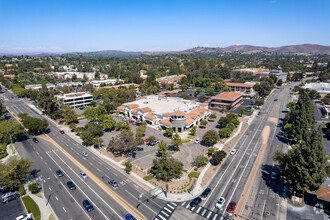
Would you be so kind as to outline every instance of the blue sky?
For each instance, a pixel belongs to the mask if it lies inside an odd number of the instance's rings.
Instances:
[[[59,52],[104,50],[108,49],[130,51],[160,51],[181,50],[198,46],[223,47],[235,44],[247,44],[263,46],[277,46],[310,43],[315,44],[330,45],[330,19],[329,12],[330,0],[219,0],[215,1],[205,0],[174,1],[170,0],[163,1],[159,0],[112,0],[81,0],[77,1],[71,0],[29,0],[0,0],[0,52]]]

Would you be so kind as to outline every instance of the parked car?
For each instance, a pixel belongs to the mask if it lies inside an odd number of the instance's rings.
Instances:
[[[149,138],[148,138],[144,140],[146,141],[144,142],[149,142]]]
[[[137,147],[137,151],[143,151],[145,149],[142,147]]]
[[[25,214],[20,216],[15,219],[17,220],[33,220],[32,215],[31,213],[27,213],[29,214]]]
[[[19,193],[15,194],[12,194],[8,196],[7,196],[4,198],[2,200],[3,203],[8,203],[8,202],[13,200],[19,197]]]
[[[245,109],[246,111],[250,111],[251,109],[251,107],[246,107]]]
[[[199,197],[197,197],[191,201],[190,204],[191,207],[194,207],[200,203],[201,203],[202,199]]]
[[[135,122],[135,120],[129,120],[129,123],[131,123]]]
[[[39,140],[37,138],[33,138],[33,142],[38,143],[39,143]]]
[[[232,149],[230,153],[232,155],[234,155],[235,154],[237,150],[236,149]]]
[[[68,181],[67,184],[68,188],[72,190],[76,189],[76,187],[75,185],[72,181]]]
[[[84,157],[88,157],[88,153],[86,152],[82,152],[82,154]]]
[[[131,119],[127,118],[124,118],[121,120],[125,121],[129,121]]]
[[[200,142],[200,138],[198,138],[195,140],[195,144],[198,144]]]
[[[87,176],[84,172],[80,172],[80,174],[82,177],[82,178],[86,179],[87,177]]]
[[[230,202],[227,208],[227,213],[230,215],[232,215],[235,209],[236,205],[236,203],[234,202]]]
[[[59,169],[57,171],[56,169],[56,174],[60,177],[64,176],[63,172]]]
[[[87,200],[84,200],[82,204],[83,204],[84,208],[89,212],[94,210],[94,208],[92,204]]]
[[[64,130],[60,130],[60,133],[63,134],[65,133]]]
[[[108,183],[114,187],[118,187],[118,183],[114,180],[109,180]]]
[[[135,218],[130,214],[126,214],[125,218],[127,219],[125,220],[136,220],[136,218]]]
[[[222,197],[221,196],[217,202],[216,201],[215,207],[219,209],[221,209],[223,206],[225,202],[225,199]]]
[[[8,192],[2,195],[2,199],[6,198],[7,197],[12,195],[19,194],[19,192],[17,191],[12,191]]]
[[[201,199],[204,200],[206,199],[211,191],[211,189],[210,188],[206,188],[202,194],[201,195]]]
[[[162,135],[167,137],[168,135],[168,133],[162,133],[164,134]]]

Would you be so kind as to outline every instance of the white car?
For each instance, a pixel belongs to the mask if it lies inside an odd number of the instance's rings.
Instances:
[[[25,214],[20,216],[15,219],[17,220],[33,220],[32,215],[31,213],[27,213],[29,214]]]
[[[223,206],[225,202],[225,199],[222,197],[221,196],[217,202],[216,201],[215,207],[219,209],[221,209]]]
[[[82,178],[86,179],[87,177],[87,176],[84,172],[80,172],[80,174],[82,177]]]
[[[198,138],[195,140],[195,144],[198,144],[200,142],[200,138]]]
[[[87,152],[83,152],[82,154],[84,157],[88,157],[88,153]]]
[[[235,154],[237,150],[236,149],[232,149],[230,153],[232,155],[234,155]]]

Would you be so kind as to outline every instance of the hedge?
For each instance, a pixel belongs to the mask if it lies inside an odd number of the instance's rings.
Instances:
[[[26,208],[28,212],[28,213],[32,213],[34,217],[35,220],[39,220],[41,219],[40,210],[38,206],[33,199],[29,196],[24,196],[26,197],[22,197],[22,199]]]
[[[153,179],[153,175],[152,174],[148,174],[150,175],[144,177],[143,179],[147,181],[148,181],[152,179]]]

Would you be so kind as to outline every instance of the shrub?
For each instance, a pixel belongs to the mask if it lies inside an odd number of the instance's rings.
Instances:
[[[236,128],[240,123],[241,122],[237,119],[234,119],[230,122],[233,123],[235,126]]]
[[[31,191],[31,193],[35,194],[39,192],[39,188],[37,183],[30,183],[28,189],[29,187],[29,191]]]
[[[127,174],[129,174],[131,172],[132,168],[132,163],[130,161],[126,161],[125,164],[125,169]]]
[[[143,179],[147,181],[151,181],[149,180],[153,179],[153,175],[151,174],[150,174],[149,175],[144,177]]]
[[[22,199],[26,208],[28,213],[32,213],[35,219],[36,220],[40,220],[41,218],[40,214],[40,210],[38,206],[33,199],[29,196],[24,196],[26,197],[22,197]]]
[[[232,123],[229,123],[228,125],[228,129],[229,128],[233,131],[234,130],[236,126]]]
[[[194,160],[194,162],[193,162],[195,166],[200,167],[201,167],[207,164],[208,163],[208,159],[207,157],[203,155],[201,155],[197,156]]]
[[[5,158],[8,154],[6,147],[6,145],[5,144],[1,144],[0,142],[0,151],[4,151],[2,152],[4,153],[0,154],[0,159]]]
[[[25,195],[26,193],[25,189],[23,184],[19,185],[19,192],[21,196]]]
[[[225,153],[222,149],[221,151],[218,151],[213,154],[212,159],[214,164],[216,165],[221,163],[222,161],[226,156],[226,151]]]
[[[192,141],[189,139],[182,139],[182,143],[186,143]]]
[[[188,175],[188,176],[190,179],[193,178],[198,178],[200,173],[198,172],[190,172]]]
[[[215,150],[215,149],[211,147],[211,148],[208,149],[208,156],[212,156]]]
[[[198,169],[199,168],[194,168],[194,171],[197,171]]]

